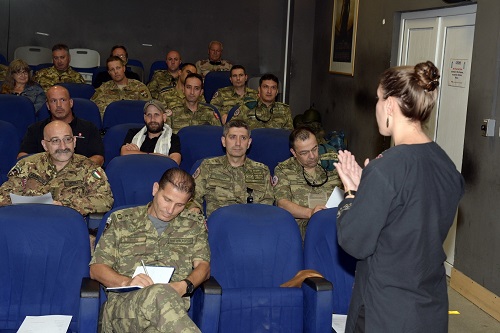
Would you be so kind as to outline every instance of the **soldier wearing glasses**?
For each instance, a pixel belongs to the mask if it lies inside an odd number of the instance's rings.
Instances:
[[[278,91],[279,80],[274,74],[264,74],[259,81],[258,96],[260,97],[257,100],[250,98],[245,99],[245,103],[235,110],[233,117],[230,119],[241,119],[248,123],[251,129],[260,128],[281,128],[291,130],[293,129],[293,124],[290,107],[286,104],[275,101]]]
[[[308,129],[300,127],[292,131],[289,137],[290,151],[294,156],[278,164],[275,169],[273,180],[274,194],[277,205],[282,208],[290,212],[295,218],[298,224],[303,238],[305,237],[306,227],[311,216],[318,211],[326,208],[326,203],[335,186],[342,187],[342,183],[336,170],[330,171],[325,170],[319,163],[318,144],[315,134]]]
[[[0,205],[6,205],[11,204],[9,193],[26,196],[38,196],[50,192],[55,204],[69,207],[75,209],[83,215],[106,212],[110,209],[113,203],[113,198],[107,178],[103,170],[86,157],[74,153],[76,142],[70,126],[65,121],[55,120],[45,126],[42,143],[45,153],[34,154],[19,161],[10,171],[8,175],[9,179],[0,187]]]

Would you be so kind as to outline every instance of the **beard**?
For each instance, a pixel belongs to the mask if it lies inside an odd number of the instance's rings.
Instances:
[[[164,123],[164,122],[159,123],[157,122],[151,122],[146,124],[147,131],[150,133],[157,134],[155,133],[160,133],[163,131]]]

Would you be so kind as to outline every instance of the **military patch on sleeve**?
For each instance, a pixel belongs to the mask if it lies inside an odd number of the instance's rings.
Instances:
[[[274,175],[271,179],[271,183],[273,187],[277,185],[279,180],[278,177],[279,176]]]
[[[107,231],[110,226],[112,220],[111,217],[108,217],[106,221],[106,223],[105,227],[103,231],[103,233]]]
[[[196,179],[199,175],[201,171],[200,172],[200,167],[198,167],[194,173],[193,176],[194,179]]]
[[[18,176],[20,173],[20,167],[17,165],[13,167],[8,174],[8,177],[14,176]]]
[[[97,170],[93,170],[92,172],[92,176],[97,179],[100,180],[102,179],[102,177],[101,173]]]
[[[218,91],[216,92],[215,93],[212,98],[216,98],[217,97],[219,92]]]
[[[167,109],[165,112],[165,114],[169,117],[173,116],[172,115],[172,110],[171,109]]]
[[[238,116],[239,115],[241,111],[240,112],[240,108],[239,108],[234,112],[234,116]]]
[[[146,90],[142,90],[140,93],[142,97],[147,98],[149,95],[147,91]]]

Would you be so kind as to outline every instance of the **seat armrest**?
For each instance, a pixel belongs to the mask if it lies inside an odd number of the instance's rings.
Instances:
[[[323,278],[315,277],[304,279],[301,289],[303,290],[304,300],[304,327],[303,331],[306,333],[325,332],[331,332],[332,328],[333,296],[333,286],[331,282]]]
[[[221,303],[222,289],[220,285],[213,276],[210,278],[197,288],[194,293],[192,299],[192,307],[190,310],[191,318],[203,333],[217,333],[218,329]]]
[[[82,278],[82,282],[80,292],[80,297],[83,298],[98,298],[99,296],[99,290],[100,286],[99,282],[90,278]]]
[[[79,333],[93,333],[97,332],[98,327],[99,311],[100,306],[99,293],[99,283],[95,280],[93,280],[87,277],[83,277],[80,292],[80,298],[79,321],[78,320]]]

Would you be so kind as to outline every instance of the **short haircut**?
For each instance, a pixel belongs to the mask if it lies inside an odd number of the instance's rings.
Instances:
[[[214,40],[215,41],[211,41],[208,45],[209,50],[213,44],[219,44],[221,48],[221,50],[223,50],[223,46],[222,42]]]
[[[197,73],[191,73],[186,76],[186,77],[185,81],[186,83],[189,78],[196,78],[200,80],[201,84],[201,85],[202,90],[204,86],[203,82],[203,79],[201,75]]]
[[[292,131],[289,136],[289,146],[290,148],[295,150],[294,145],[297,140],[305,141],[306,140],[311,136],[315,137],[315,134],[309,128],[302,126],[300,126]]]
[[[182,192],[189,194],[191,199],[195,192],[195,182],[193,178],[190,174],[183,170],[179,168],[172,168],[165,171],[161,178],[159,182],[159,188],[164,190],[168,183],[172,184],[176,189]]]
[[[259,81],[259,87],[261,86],[263,81],[266,80],[271,80],[277,83],[278,87],[279,85],[279,79],[274,74],[270,73],[265,73],[267,74],[262,75]]]
[[[179,66],[179,70],[180,69],[182,70],[184,67],[190,65],[188,66],[192,66],[196,68],[196,65],[192,63],[186,62],[188,63],[183,63]]]
[[[246,75],[246,70],[244,66],[240,65],[233,65],[230,70],[230,75],[232,75],[233,70],[240,69],[242,69],[245,75]]]
[[[69,53],[69,47],[65,44],[57,44],[52,47],[52,52],[59,50],[64,50]]]
[[[118,61],[123,65],[121,66],[125,66],[125,62],[119,57],[115,56],[111,56],[109,57],[108,57],[106,61],[106,65],[110,62],[114,61]]]
[[[248,136],[251,137],[251,130],[247,123],[245,121],[238,119],[233,119],[235,120],[231,120],[225,123],[223,127],[223,136],[225,137],[228,133],[230,128],[245,128],[248,132]]]
[[[124,50],[125,52],[126,57],[128,60],[128,52],[125,46],[121,45],[116,45],[112,47],[110,52],[110,56],[113,56],[113,51],[119,48]]]

